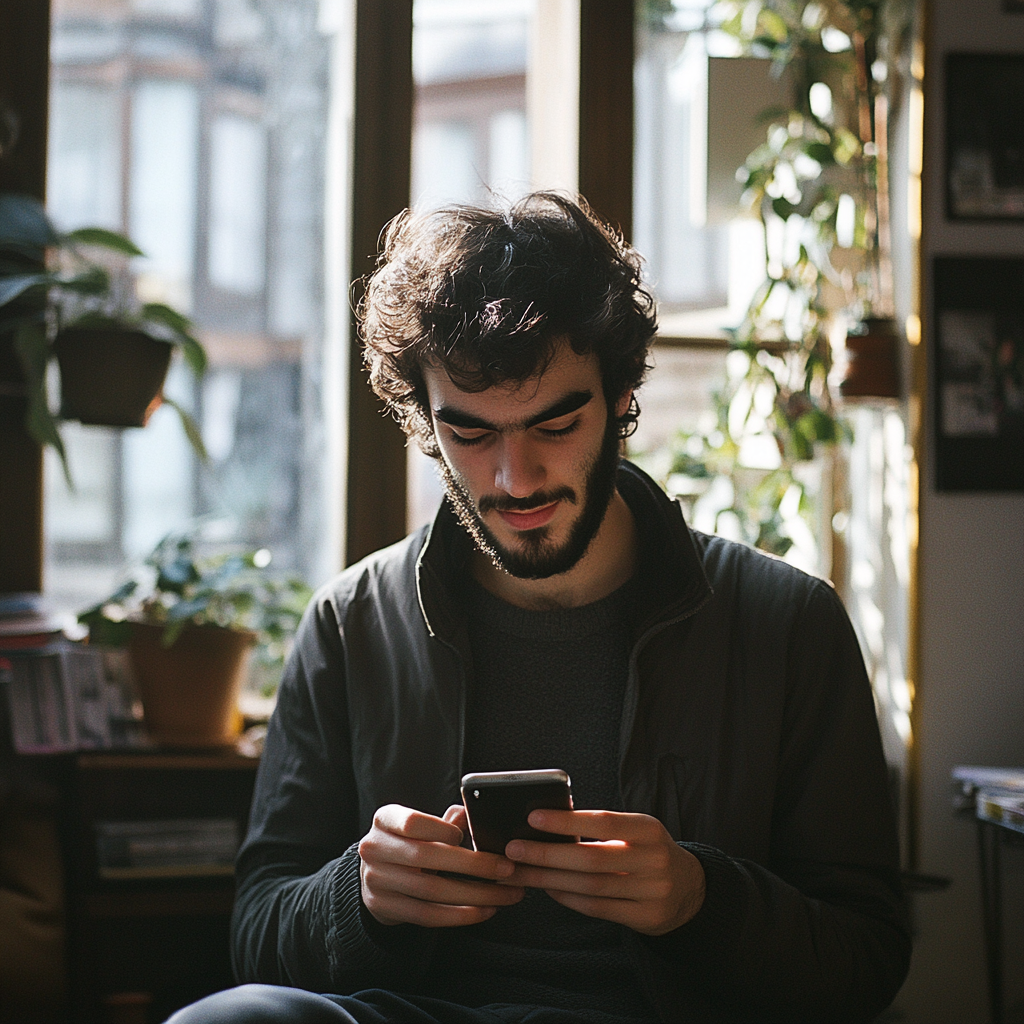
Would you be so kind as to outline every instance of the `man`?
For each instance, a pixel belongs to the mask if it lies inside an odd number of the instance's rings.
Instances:
[[[655,325],[651,299],[639,284],[639,257],[580,203],[537,193],[503,213],[463,208],[396,220],[360,312],[372,383],[407,430],[435,460],[449,496],[432,526],[352,567],[320,592],[303,622],[267,738],[247,839],[239,857],[233,952],[238,979],[255,983],[195,1004],[175,1021],[419,1021],[868,1020],[888,1004],[907,972],[909,942],[902,912],[895,833],[871,696],[852,629],[829,586],[748,548],[688,531],[676,506],[618,452],[631,427]],[[464,772],[558,767],[572,776],[576,811],[534,811],[535,828],[587,840],[565,844],[513,841],[501,856],[469,849],[458,781]]]

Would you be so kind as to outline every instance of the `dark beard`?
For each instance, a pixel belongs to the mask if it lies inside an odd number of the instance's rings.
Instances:
[[[437,459],[438,471],[452,505],[461,524],[471,536],[481,552],[487,555],[495,567],[516,578],[532,580],[544,579],[567,572],[582,559],[599,529],[614,493],[619,457],[619,442],[616,421],[610,414],[601,447],[585,475],[582,510],[563,546],[556,548],[548,541],[549,527],[520,532],[521,550],[510,550],[499,542],[483,520],[481,512],[442,456]],[[548,492],[541,492],[525,499],[484,497],[481,503],[482,509],[527,510],[559,500],[579,504],[577,493],[567,486]]]

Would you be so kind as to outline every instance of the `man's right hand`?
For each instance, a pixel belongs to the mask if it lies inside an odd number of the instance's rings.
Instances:
[[[524,897],[524,888],[492,884],[510,876],[514,870],[512,862],[500,855],[461,848],[466,823],[464,807],[452,805],[441,818],[397,805],[386,805],[376,811],[370,832],[359,843],[361,888],[363,903],[376,920],[385,925],[408,923],[429,927],[452,927],[479,923],[493,916],[499,907],[517,903]],[[481,883],[443,877],[436,872],[453,872],[481,877]]]

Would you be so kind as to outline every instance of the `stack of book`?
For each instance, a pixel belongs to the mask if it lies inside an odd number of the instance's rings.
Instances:
[[[958,786],[958,802],[961,807],[973,807],[978,818],[996,823],[1024,834],[1024,768],[993,768],[965,765],[954,767],[952,777]]]
[[[13,594],[0,597],[0,673],[9,707],[13,746],[19,753],[34,754],[140,746],[145,744],[141,709],[132,680],[130,661],[126,651],[87,646],[69,641],[62,632],[61,623],[40,594]]]
[[[188,819],[130,821],[98,821],[94,823],[99,877],[110,880],[231,875],[239,843],[239,824],[234,818],[196,818]]]

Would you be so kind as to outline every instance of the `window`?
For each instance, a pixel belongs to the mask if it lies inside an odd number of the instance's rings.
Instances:
[[[413,66],[415,93],[412,163],[412,204],[416,210],[427,210],[451,203],[487,204],[494,194],[512,200],[530,190],[530,159],[527,99],[528,44],[533,7],[532,0],[506,0],[484,4],[471,0],[418,0],[414,3]],[[407,519],[410,530],[432,519],[444,493],[431,461],[412,443],[408,448]]]
[[[108,593],[126,564],[144,556],[165,533],[205,516],[211,538],[271,550],[277,564],[317,582],[336,570],[339,558],[327,539],[340,497],[328,492],[324,410],[341,399],[336,386],[325,387],[325,187],[333,31],[316,0],[270,5],[242,0],[55,0],[53,21],[48,203],[54,219],[65,229],[92,223],[127,232],[147,257],[136,262],[138,295],[143,301],[164,301],[191,313],[210,358],[210,370],[199,385],[176,359],[164,390],[196,413],[210,457],[210,465],[198,464],[169,408],[156,411],[147,429],[121,432],[67,424],[65,434],[77,490],[68,491],[55,461],[47,453],[46,588],[60,605],[76,611]]]

